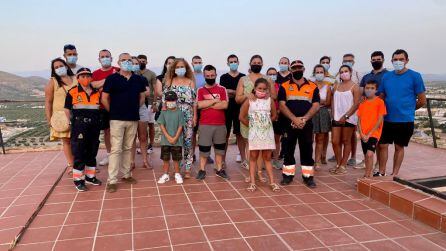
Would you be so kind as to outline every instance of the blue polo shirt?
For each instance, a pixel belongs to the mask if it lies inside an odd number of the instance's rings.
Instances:
[[[108,93],[110,97],[110,120],[131,121],[139,121],[140,93],[145,92],[148,82],[146,78],[132,73],[131,77],[128,80],[123,76],[118,73],[114,73],[106,78],[103,89],[103,92]]]
[[[384,119],[389,122],[414,122],[417,96],[419,94],[425,92],[425,86],[420,73],[409,69],[404,74],[398,74],[394,71],[390,71],[384,74],[382,81],[379,87],[378,92],[385,94],[385,102],[387,110],[387,114]]]
[[[205,85],[205,80],[204,76],[202,72],[198,72],[200,73],[194,73],[196,84],[195,86],[196,90],[197,90]]]
[[[366,83],[370,81],[376,81],[378,84],[378,89],[381,84],[382,80],[382,79],[385,73],[389,72],[388,71],[387,69],[383,69],[383,70],[377,73],[376,74],[372,71],[364,76],[361,81],[360,86],[361,87],[365,87]]]

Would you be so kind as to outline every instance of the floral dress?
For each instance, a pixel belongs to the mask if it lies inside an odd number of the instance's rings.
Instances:
[[[245,76],[241,78],[243,82],[243,85],[244,95],[251,93],[254,88],[254,84],[250,78],[248,77],[250,76]],[[242,123],[240,121],[240,128],[241,134],[243,138],[248,138],[249,134],[249,128]]]
[[[275,148],[274,132],[271,119],[271,98],[266,99],[257,99],[254,101],[249,101],[249,109],[248,113],[249,123],[249,134],[248,138],[249,146],[249,150],[274,150]]]
[[[194,89],[190,86],[176,85],[172,85],[164,88],[164,93],[168,91],[173,91],[177,94],[178,98],[177,102],[178,108],[182,111],[185,124],[183,128],[183,136],[184,140],[183,147],[183,158],[184,160],[183,165],[186,171],[190,171],[193,161],[193,153],[192,144],[193,130],[194,126],[193,124],[194,110],[194,106],[196,102],[196,93]],[[164,94],[163,96],[163,103],[164,101]]]

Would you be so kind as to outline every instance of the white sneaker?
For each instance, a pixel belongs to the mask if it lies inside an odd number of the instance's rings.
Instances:
[[[177,184],[183,184],[183,179],[180,173],[175,173],[175,180]]]
[[[240,154],[239,153],[236,157],[236,161],[237,163],[241,163],[242,159]]]
[[[153,148],[151,145],[147,150],[147,151],[148,154],[152,154],[153,152]]]
[[[169,181],[170,179],[169,175],[168,174],[164,174],[159,178],[158,183],[159,184],[163,184]]]
[[[109,157],[107,154],[106,157],[103,158],[99,163],[100,166],[103,166],[108,165],[109,161]]]

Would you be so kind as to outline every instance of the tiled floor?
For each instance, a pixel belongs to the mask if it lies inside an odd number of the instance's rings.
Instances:
[[[184,185],[176,185],[173,181],[159,186],[156,181],[160,174],[159,148],[153,156],[154,170],[136,169],[134,176],[139,182],[135,185],[119,184],[118,191],[113,194],[105,193],[104,186],[92,188],[86,193],[76,192],[69,177],[64,177],[32,224],[15,250],[238,250],[446,250],[446,234],[412,220],[405,215],[397,212],[356,192],[355,184],[362,171],[349,169],[349,175],[331,176],[326,167],[316,173],[317,188],[312,190],[303,186],[300,180],[276,193],[271,192],[268,186],[260,184],[259,191],[248,193],[244,181],[247,171],[241,170],[233,160],[228,161],[228,174],[232,177],[229,182],[214,176],[211,165],[207,167],[208,175],[205,181],[187,180]],[[22,219],[29,208],[15,203],[28,201],[37,202],[36,196],[26,196],[36,193],[40,197],[49,186],[49,180],[54,181],[63,167],[63,155],[57,152],[13,154],[0,157],[0,172],[5,174],[1,176],[0,205],[3,216],[0,220],[0,250],[7,250],[7,244],[17,232],[17,227],[13,223],[15,219]],[[413,144],[406,155],[423,157],[427,150],[437,158],[441,151]],[[416,168],[406,161],[403,168],[403,174]],[[107,174],[104,169],[98,176],[105,182]],[[234,156],[235,149],[232,145],[229,156]],[[43,175],[48,175],[48,179],[43,179]],[[277,178],[280,173],[276,171]]]

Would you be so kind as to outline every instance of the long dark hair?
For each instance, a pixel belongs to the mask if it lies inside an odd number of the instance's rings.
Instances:
[[[167,71],[167,66],[166,66],[168,62],[168,60],[172,59],[174,60],[177,58],[174,56],[170,56],[166,58],[164,63],[162,72],[160,76],[164,77]]]
[[[60,76],[56,74],[54,66],[55,61],[56,62],[61,62],[66,67],[67,71],[67,75],[70,76],[74,76],[74,74],[71,69],[65,61],[66,60],[64,60],[60,58],[56,58],[51,61],[51,77],[55,78],[59,86],[60,87],[61,87],[65,84]]]

